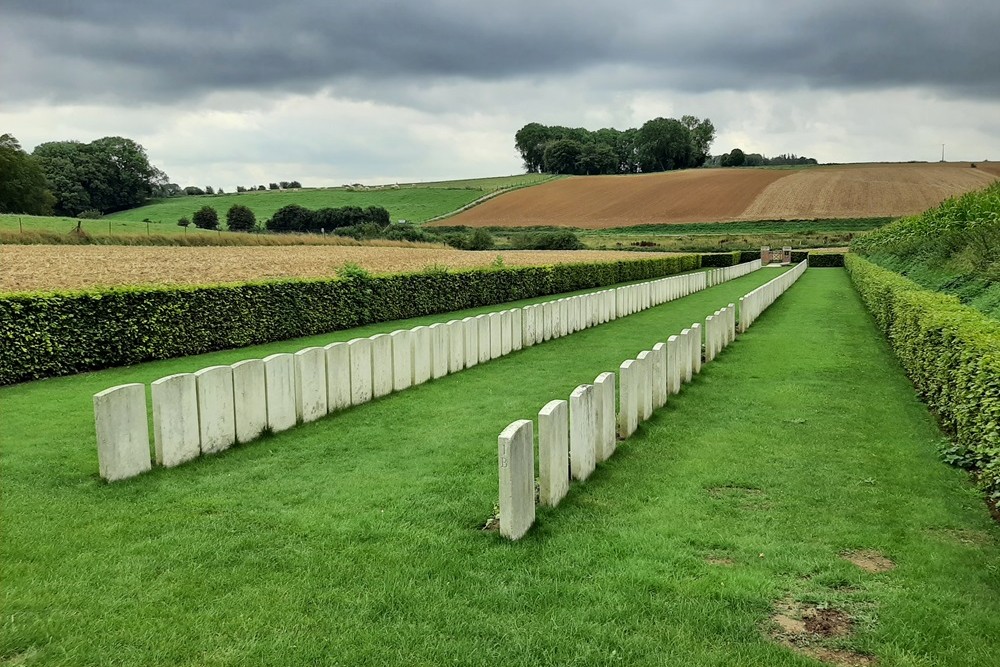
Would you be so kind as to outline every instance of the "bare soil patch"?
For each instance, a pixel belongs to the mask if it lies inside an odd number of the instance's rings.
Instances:
[[[890,571],[896,567],[895,563],[878,552],[873,550],[859,550],[842,553],[841,557],[863,570],[870,573],[881,573]]]
[[[769,185],[795,172],[779,170],[737,170],[705,169],[641,175],[573,177],[505,194],[462,213],[433,224],[450,225],[516,227],[543,226],[562,226],[595,229],[645,224],[660,224],[733,220]]]
[[[786,598],[775,603],[775,612],[770,618],[771,623],[768,634],[773,640],[796,652],[830,664],[851,667],[865,667],[876,665],[877,661],[874,657],[827,645],[823,642],[849,637],[854,628],[854,622],[848,614],[838,609],[824,608]]]
[[[638,254],[625,251],[522,251],[474,252],[443,248],[356,247],[348,246],[229,247],[46,246],[0,245],[0,292],[63,290],[132,285],[193,285],[295,278],[332,278],[347,264],[355,264],[373,273],[419,272],[430,267],[461,269],[490,266],[500,255],[507,266],[520,266],[603,261],[647,259],[663,256],[657,253]]]

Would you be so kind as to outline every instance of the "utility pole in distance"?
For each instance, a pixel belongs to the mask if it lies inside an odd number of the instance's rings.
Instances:
[[[945,162],[945,145],[946,144],[942,143],[941,162]]]

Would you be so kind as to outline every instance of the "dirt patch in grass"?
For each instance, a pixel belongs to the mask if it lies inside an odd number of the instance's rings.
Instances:
[[[786,598],[775,603],[775,613],[770,617],[771,625],[767,635],[774,641],[798,653],[829,664],[853,667],[864,667],[876,665],[877,661],[874,657],[836,647],[824,645],[826,641],[846,638],[850,636],[854,628],[854,622],[845,611],[827,607],[821,608],[817,606]]]
[[[984,531],[960,529],[937,529],[929,532],[941,538],[968,546],[984,546],[991,543],[991,537]]]
[[[881,573],[890,571],[896,567],[895,563],[878,552],[873,550],[858,550],[841,553],[841,557],[867,572],[872,573]]]
[[[735,565],[735,561],[733,559],[726,557],[714,556],[710,556],[705,558],[705,560],[708,564],[725,567],[729,567]]]

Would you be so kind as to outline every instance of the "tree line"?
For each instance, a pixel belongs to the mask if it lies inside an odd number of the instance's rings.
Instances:
[[[622,130],[607,128],[592,131],[585,128],[573,128],[529,123],[515,133],[515,148],[520,154],[527,173],[575,174],[580,175],[646,173],[703,166],[709,156],[709,149],[715,138],[715,128],[710,120],[686,115],[679,120],[671,118],[658,118],[647,121],[641,127]]]
[[[745,167],[813,165],[818,164],[817,160],[813,158],[792,154],[782,154],[775,157],[769,158],[758,153],[746,153],[737,147],[728,153],[710,157],[706,162],[705,166],[716,167]]]

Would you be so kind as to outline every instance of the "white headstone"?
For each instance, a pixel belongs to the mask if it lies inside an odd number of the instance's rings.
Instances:
[[[411,338],[412,384],[417,385],[425,383],[431,378],[433,357],[432,350],[432,340],[430,331],[427,326],[418,326],[410,330]]]
[[[200,454],[200,439],[196,379],[192,373],[182,373],[165,377],[151,383],[155,456],[157,464],[168,467],[172,467],[195,458]]]
[[[606,372],[599,375],[594,381],[595,395],[595,406],[597,417],[596,427],[598,436],[596,454],[598,462],[603,462],[612,456],[616,447],[616,407],[615,374],[610,372]]]
[[[432,360],[431,370],[433,379],[438,379],[445,376],[449,373],[450,341],[450,329],[448,325],[444,323],[433,323],[429,328],[431,338]],[[457,328],[464,334],[464,326]]]
[[[627,360],[620,365],[618,384],[619,398],[618,435],[620,439],[624,439],[632,435],[637,430],[639,414],[639,377],[642,373],[639,369],[639,362],[635,360]]]
[[[558,312],[558,337],[565,337],[568,333],[569,307],[569,300],[565,298],[557,300]],[[555,323],[553,335],[556,336]]]
[[[487,313],[476,316],[478,334],[478,359],[480,363],[488,362],[491,358],[491,329],[489,316]]]
[[[500,312],[493,312],[488,314],[490,334],[490,350],[489,354],[491,360],[502,356],[502,330],[503,326],[502,317]]]
[[[532,422],[528,420],[521,420],[511,423],[498,437],[499,490],[499,522],[501,535],[512,540],[517,540],[525,534],[534,522],[535,515],[534,460],[534,448]]]
[[[547,341],[551,340],[553,336],[553,320],[558,316],[554,315],[556,310],[554,302],[550,301],[541,304],[541,310],[543,314],[542,341]]]
[[[266,395],[268,426],[275,433],[283,431],[296,425],[296,404],[294,359],[291,354],[280,353],[264,357]]]
[[[694,356],[693,352],[694,348],[692,341],[694,334],[691,329],[683,329],[680,338],[681,339],[680,354],[682,358],[681,367],[682,376],[680,380],[684,383],[690,383],[693,377]]]
[[[372,360],[372,394],[375,399],[390,394],[393,387],[393,371],[392,340],[388,334],[377,334],[370,337]]]
[[[653,393],[652,397],[654,410],[660,408],[666,404],[668,392],[667,391],[667,370],[668,366],[667,345],[663,343],[656,343],[652,349],[652,383]]]
[[[197,389],[199,424],[202,454],[221,452],[233,445],[236,439],[233,376],[231,366],[212,366],[195,372]]]
[[[466,368],[475,367],[480,361],[480,319],[473,317],[467,317],[462,320],[449,322],[449,330],[451,338],[451,353],[449,371],[454,373]],[[453,322],[460,322],[454,325]]]
[[[346,342],[335,342],[327,345],[323,348],[326,356],[327,388],[327,412],[330,413],[345,409],[351,405],[351,377],[350,348]]]
[[[711,362],[714,358],[715,327],[714,323],[715,315],[706,316],[704,327],[704,360],[706,363]]]
[[[98,456],[100,476],[107,481],[111,482],[132,477],[151,469],[146,401],[144,384],[137,383],[115,386],[93,395]]]
[[[411,332],[406,330],[395,330],[390,335],[392,350],[392,391],[401,391],[410,387],[413,379],[413,348]]]
[[[673,335],[668,338],[667,345],[667,388],[669,395],[678,394],[680,390],[682,373],[681,367],[682,363],[681,346],[681,342],[678,336]]]
[[[573,478],[579,480],[584,480],[595,470],[597,437],[596,420],[596,414],[594,402],[594,385],[582,385],[574,389],[569,399],[570,415],[570,465]]]
[[[534,340],[535,344],[539,344],[545,340],[544,335],[544,308],[542,304],[536,304],[531,307],[534,314],[534,325],[535,329],[534,334]]]
[[[311,347],[295,352],[295,377],[296,415],[299,422],[310,422],[327,415],[327,385],[326,360],[325,349],[318,347]]]
[[[523,336],[523,322],[522,311],[519,307],[510,311],[512,319],[511,334],[511,347],[512,351],[518,351],[522,349],[524,345]]]
[[[564,299],[560,299],[552,302],[552,324],[551,337],[554,339],[559,338],[564,335],[564,326],[563,318],[565,314],[564,303]]]
[[[522,343],[524,347],[529,347],[535,345],[535,310],[537,306],[530,305],[523,308],[522,313]]]
[[[561,400],[554,400],[546,404],[538,414],[539,482],[541,504],[552,507],[556,507],[569,490],[569,441],[568,402]]]
[[[499,312],[500,330],[500,356],[508,355],[512,350],[513,326],[513,313],[510,309]]]
[[[702,327],[700,323],[694,323],[691,327],[691,336],[693,371],[694,375],[700,373],[702,362]]]
[[[267,407],[265,369],[263,361],[259,359],[252,359],[238,362],[232,365],[233,377],[235,425],[236,439],[237,443],[247,443],[259,437],[267,427]]]
[[[650,351],[643,351],[636,357],[639,363],[640,373],[640,413],[639,417],[640,421],[645,421],[651,418],[654,409],[653,398],[653,353]]]
[[[367,338],[359,338],[348,341],[350,365],[351,405],[359,405],[370,401],[373,396],[372,365],[372,353],[371,340]]]

